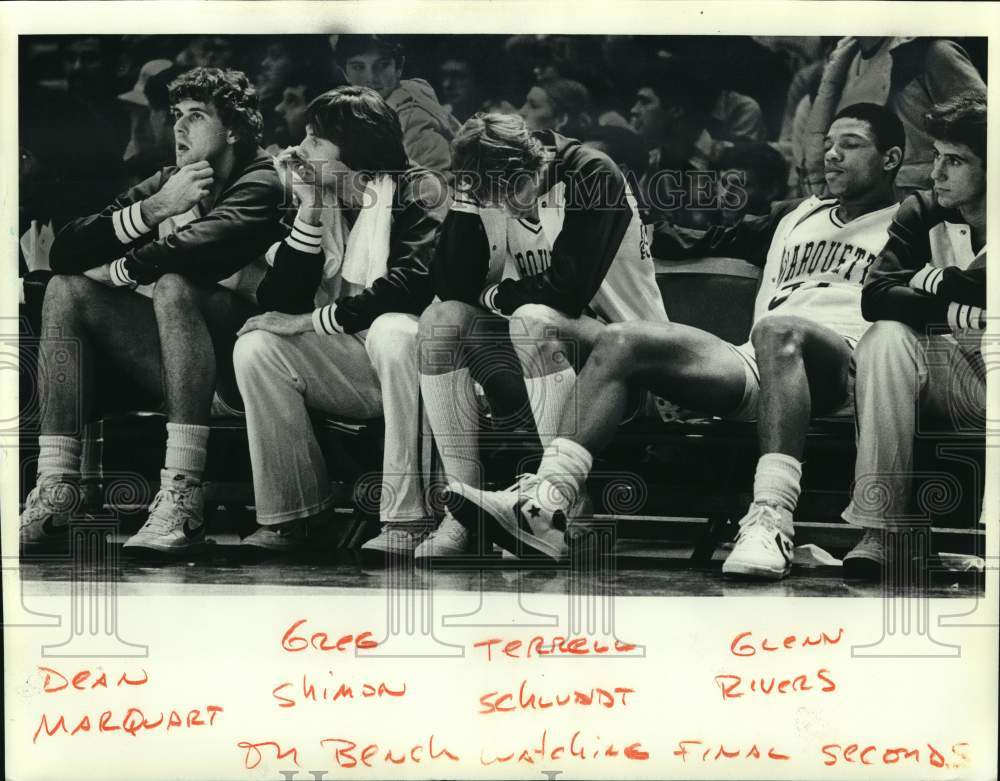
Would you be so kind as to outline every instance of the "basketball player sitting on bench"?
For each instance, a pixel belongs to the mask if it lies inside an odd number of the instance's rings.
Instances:
[[[360,420],[385,414],[385,449],[380,515],[384,524],[410,524],[427,519],[417,454],[421,421],[416,380],[407,355],[413,345],[394,338],[398,326],[410,323],[415,336],[416,318],[433,297],[428,264],[450,199],[441,178],[408,162],[397,115],[374,90],[346,85],[316,97],[307,108],[305,141],[281,153],[274,163],[298,196],[299,208],[290,235],[276,247],[273,265],[257,291],[261,306],[274,310],[248,319],[233,350],[236,375],[245,404],[256,502],[258,529],[242,541],[247,548],[279,553],[300,550],[330,517],[332,500],[326,464],[312,428],[310,409]]]
[[[607,155],[549,130],[530,132],[521,116],[480,113],[467,121],[454,141],[454,168],[459,190],[442,232],[433,270],[440,302],[430,306],[420,319],[420,390],[448,479],[477,484],[482,480],[477,441],[479,428],[472,380],[479,380],[489,394],[505,366],[515,370],[511,382],[527,399],[542,446],[551,442],[580,370],[607,323],[668,322],[637,204],[619,167]],[[439,529],[413,553],[418,558],[475,552],[469,530],[447,514]]]
[[[899,120],[889,110],[872,104],[855,104],[840,111],[827,132],[826,177],[834,197],[776,204],[769,216],[747,217],[731,228],[711,228],[691,248],[674,247],[673,257],[725,256],[743,258],[763,268],[750,342],[737,347],[699,329],[674,323],[622,323],[604,328],[577,383],[577,401],[561,424],[563,435],[548,444],[537,474],[505,491],[483,492],[462,484],[451,484],[448,506],[470,520],[481,513],[500,541],[512,541],[539,554],[566,553],[562,528],[578,517],[593,456],[611,440],[626,410],[627,389],[634,380],[668,401],[694,411],[733,419],[758,421],[761,456],[756,470],[753,502],[741,523],[736,545],[724,565],[724,573],[778,579],[788,573],[792,559],[793,515],[800,488],[801,461],[810,416],[846,409],[851,399],[850,363],[853,348],[868,326],[860,314],[861,289],[869,268],[886,240],[888,227],[897,209],[892,183],[904,152],[905,136]]]
[[[889,231],[890,238],[872,268],[862,296],[863,312],[875,322],[857,348],[857,457],[853,498],[842,518],[866,530],[860,542],[844,559],[844,576],[881,579],[890,539],[900,543],[891,554],[928,552],[905,538],[920,524],[929,533],[929,523],[913,512],[914,443],[920,414],[938,414],[963,429],[983,430],[985,423],[986,368],[981,350],[986,318],[986,103],[984,95],[973,91],[934,107],[925,120],[934,147],[933,192],[918,192],[904,200]],[[896,561],[905,569],[910,563]]]
[[[58,234],[50,252],[54,276],[44,298],[39,380],[43,401],[37,485],[29,495],[21,520],[20,540],[25,548],[65,546],[70,515],[78,508],[82,424],[108,409],[159,408],[165,401],[168,420],[165,466],[147,521],[124,547],[164,553],[185,553],[204,541],[202,484],[211,409],[232,410],[219,396],[238,404],[230,357],[238,328],[256,309],[252,301],[219,284],[237,285],[241,271],[281,238],[282,188],[270,160],[258,147],[262,123],[255,92],[243,72],[197,67],[170,84],[177,166],[162,170],[124,193],[101,212],[69,222]],[[68,343],[75,352],[67,364],[59,360]]]

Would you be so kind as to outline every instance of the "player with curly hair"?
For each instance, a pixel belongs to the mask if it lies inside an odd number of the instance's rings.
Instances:
[[[21,542],[27,548],[65,545],[69,518],[78,503],[82,423],[110,409],[165,408],[168,420],[165,465],[147,523],[124,547],[171,554],[185,553],[205,541],[201,476],[205,465],[210,416],[214,411],[232,414],[239,399],[230,358],[238,327],[258,309],[251,292],[257,287],[250,265],[282,236],[283,190],[270,158],[258,148],[262,124],[254,89],[241,71],[198,67],[182,75],[169,86],[174,125],[176,166],[164,168],[119,196],[101,212],[70,221],[58,234],[51,250],[52,277],[43,303],[43,333],[60,338],[42,338],[39,383],[43,399],[37,486],[28,497],[21,521]],[[64,367],[59,358],[67,343],[79,354]]]

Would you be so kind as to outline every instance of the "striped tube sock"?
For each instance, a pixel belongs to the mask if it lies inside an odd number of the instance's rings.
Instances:
[[[753,497],[754,503],[765,504],[784,508],[789,511],[794,511],[801,491],[800,484],[802,472],[802,464],[794,457],[781,453],[766,453],[760,457],[755,474]]]
[[[39,440],[39,453],[37,474],[39,478],[47,478],[61,480],[79,480],[80,474],[82,447],[80,440],[74,437],[51,435],[40,435]]]
[[[180,472],[195,480],[200,480],[204,471],[207,454],[207,444],[210,430],[208,426],[189,424],[181,424],[167,422],[167,439],[165,469],[172,472]]]

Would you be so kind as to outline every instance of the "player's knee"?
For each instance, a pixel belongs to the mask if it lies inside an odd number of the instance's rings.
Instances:
[[[859,371],[877,371],[881,367],[889,365],[893,358],[912,355],[913,347],[918,338],[916,332],[905,324],[891,320],[882,320],[875,323],[868,329],[855,350],[855,360]]]
[[[642,338],[641,332],[631,323],[614,323],[607,326],[602,332],[594,346],[588,359],[588,365],[593,363],[595,367],[609,372],[616,373],[627,370],[630,365],[634,365],[634,358],[639,349]]]
[[[510,321],[510,331],[512,336],[526,336],[537,339],[542,339],[554,336],[556,328],[564,317],[552,308],[541,304],[526,304],[515,310]]]
[[[68,309],[76,311],[86,299],[95,282],[81,275],[65,275],[59,274],[53,276],[46,287],[43,303],[43,317],[56,315]]]
[[[416,344],[418,333],[418,322],[416,318],[408,314],[392,312],[381,315],[370,326],[365,342],[365,347],[371,361],[376,366],[414,361],[416,357]]]
[[[778,359],[793,359],[801,356],[804,336],[801,322],[795,318],[776,316],[772,316],[760,321],[754,327],[751,333],[751,341],[758,356],[762,357],[766,355]]]
[[[438,302],[430,305],[422,314],[419,321],[419,333],[421,340],[451,338],[459,336],[467,331],[477,312],[482,312],[463,302],[453,300]]]
[[[252,383],[255,378],[267,373],[268,368],[274,364],[274,359],[280,352],[282,337],[263,330],[254,330],[242,335],[236,340],[233,350],[233,362],[236,378],[242,390],[246,384]]]
[[[195,287],[189,279],[178,274],[165,274],[157,280],[153,292],[154,307],[161,311],[164,307],[181,307],[193,305],[195,300]]]

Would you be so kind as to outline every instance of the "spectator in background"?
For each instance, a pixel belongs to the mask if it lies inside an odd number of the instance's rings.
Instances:
[[[724,145],[714,140],[706,127],[717,97],[699,77],[676,58],[656,58],[639,77],[636,100],[631,110],[632,126],[650,149],[647,166],[640,181],[643,201],[648,205],[653,215],[668,216],[673,224],[688,227],[706,227],[710,212],[716,205],[712,174]]]
[[[583,134],[581,139],[586,146],[594,148],[605,153],[621,168],[635,193],[639,179],[646,167],[648,160],[648,153],[640,136],[630,128],[610,125],[606,126],[594,125]]]
[[[952,41],[941,38],[874,37],[860,38],[848,37],[841,39],[826,66],[808,122],[804,154],[807,185],[814,192],[823,193],[823,135],[833,113],[845,105],[860,102],[870,102],[889,107],[902,120],[907,136],[907,152],[896,183],[897,194],[903,196],[931,185],[930,175],[934,159],[933,142],[924,125],[924,118],[934,105],[969,91],[978,91],[985,95],[985,84],[963,48]]]
[[[460,126],[453,116],[440,104],[431,85],[423,79],[402,79],[405,57],[401,45],[378,35],[346,35],[339,37],[336,48],[336,56],[350,84],[375,89],[396,112],[403,130],[404,146],[409,158],[418,165],[440,172],[448,172],[451,167],[451,141]]]
[[[736,144],[724,150],[719,157],[718,166],[720,171],[718,201],[721,214],[719,224],[730,225],[737,223],[744,215],[765,215],[769,213],[772,203],[785,198],[787,189],[788,165],[780,152],[769,144],[760,143],[756,144]]]
[[[760,105],[754,98],[732,90],[724,89],[719,91],[717,100],[710,113],[706,127],[713,137],[719,141],[740,142],[763,142],[767,140],[767,131]]]
[[[213,67],[224,68],[231,67],[235,60],[233,45],[230,39],[225,36],[211,36],[207,35],[197,37],[190,41],[186,47],[173,59],[184,70],[199,67]]]
[[[59,65],[64,81],[53,81],[49,87],[21,81],[19,109],[20,143],[31,155],[40,168],[48,172],[53,186],[42,192],[38,206],[52,218],[57,229],[69,218],[100,209],[125,186],[125,170],[121,154],[128,140],[128,118],[123,104],[109,87],[111,83],[109,64],[114,58],[113,44],[105,37],[90,37],[60,40]],[[34,63],[32,52],[24,48],[19,77],[24,80],[30,78]]]
[[[475,67],[469,58],[453,57],[445,60],[441,63],[438,73],[438,80],[441,98],[444,102],[444,108],[450,111],[458,122],[463,122],[479,110],[483,101],[482,92]]]
[[[131,132],[129,141],[124,151],[123,158],[131,184],[137,183],[158,169],[174,161],[174,143],[171,120],[168,112],[158,111],[154,117],[145,89],[150,79],[164,72],[176,73],[176,68],[170,60],[156,59],[145,63],[140,70],[133,89],[118,96],[128,107],[131,120]],[[154,120],[157,126],[154,130]]]
[[[305,137],[306,109],[314,98],[345,83],[339,70],[336,75],[328,75],[324,69],[317,69],[314,65],[304,63],[295,67],[286,77],[280,101],[275,107],[275,112],[283,121],[282,131],[276,135],[278,139],[284,139],[288,145],[298,144]],[[266,149],[275,155],[279,150],[274,144]]]
[[[561,78],[547,78],[542,80],[528,91],[525,101],[518,112],[524,119],[529,130],[554,130],[565,136],[580,139],[593,123],[588,111],[590,100],[588,90],[579,82]]]

